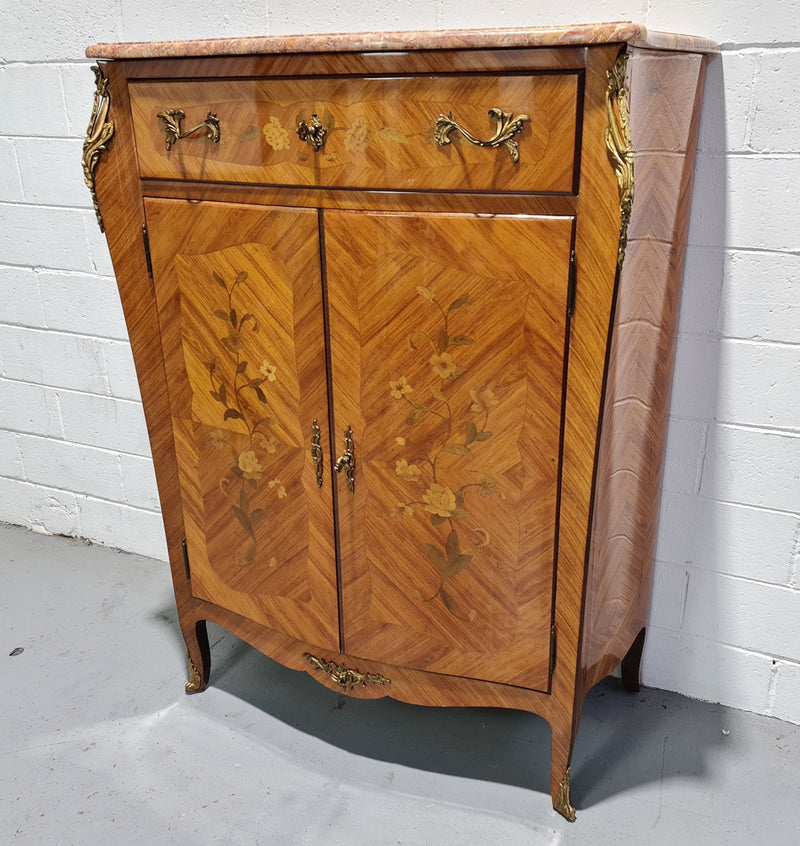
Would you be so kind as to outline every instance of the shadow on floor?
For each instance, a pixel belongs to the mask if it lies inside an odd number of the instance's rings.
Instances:
[[[225,630],[209,622],[209,638],[212,645],[211,684],[293,728],[355,755],[424,771],[515,786],[549,794],[550,729],[545,719],[522,711],[478,708],[432,708],[412,705],[390,699],[362,700],[339,694],[316,682],[311,675],[283,667]],[[643,785],[706,773],[709,748],[720,742],[724,707],[687,700],[677,694],[645,689],[634,695],[623,690],[618,679],[609,678],[597,685],[587,697],[572,760],[572,802],[583,809]],[[172,611],[175,637],[181,637]],[[157,614],[162,621],[169,613]]]

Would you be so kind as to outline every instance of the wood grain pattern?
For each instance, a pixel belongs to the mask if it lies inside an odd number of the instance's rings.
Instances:
[[[159,484],[181,628],[202,689],[209,677],[206,619],[220,624],[282,663],[337,689],[302,653],[390,678],[391,685],[355,687],[352,696],[388,696],[419,704],[523,708],[546,717],[552,726],[551,784],[554,803],[567,770],[586,691],[627,654],[625,681],[634,688],[649,592],[671,367],[704,65],[702,56],[634,49],[629,67],[637,184],[627,257],[615,289],[620,198],[605,144],[607,74],[624,44],[578,48],[222,57],[125,61],[108,67],[117,135],[97,174],[98,192],[134,350]],[[502,161],[507,152],[457,146],[386,156],[367,133],[347,150],[349,162],[268,161],[265,103],[281,101],[281,126],[291,131],[300,107],[340,109],[332,138],[342,141],[360,113],[374,126],[409,127],[417,109],[448,111],[468,125],[485,119],[485,97],[509,85],[536,97],[533,106],[508,106],[542,118],[523,135],[521,168]],[[170,160],[162,153],[163,136],[149,129],[155,111],[188,103],[146,103],[148,93],[181,89],[201,112],[235,102],[239,121],[218,160],[189,140]],[[356,494],[329,473],[348,424],[356,435]],[[310,422],[318,419],[327,466],[324,488],[317,487],[310,451]],[[148,277],[140,237],[146,210],[153,249],[154,291]],[[568,255],[576,251],[575,313],[567,316]],[[143,174],[140,181],[126,79],[132,80]],[[193,578],[187,581],[180,549],[187,538]],[[555,668],[549,673],[551,625],[556,633]],[[263,420],[264,438],[253,441],[254,421]],[[539,145],[525,165],[525,140]],[[341,544],[334,548],[336,501]],[[358,74],[391,77],[361,82]],[[396,93],[414,95],[398,107]]]
[[[573,74],[556,75],[371,78],[367,79],[217,80],[131,83],[131,98],[141,175],[147,177],[389,189],[572,191],[577,101],[577,76]],[[516,138],[520,144],[520,161],[514,164],[507,149],[483,149],[454,134],[452,144],[440,148],[433,139],[438,115],[452,113],[459,124],[479,138],[491,138],[497,125],[486,116],[490,107],[532,118]],[[201,123],[209,111],[220,117],[220,143],[211,143],[201,134],[181,140],[168,152],[159,112],[180,108],[186,113],[185,129]],[[318,114],[328,133],[324,147],[316,153],[295,131],[301,119],[310,122],[312,114]]]
[[[126,80],[121,65],[109,64],[104,69],[109,81],[111,103],[109,118],[115,123],[116,133],[108,154],[101,162],[96,172],[96,188],[105,225],[105,230],[130,339],[148,431],[160,500],[180,626],[191,661],[199,671],[204,685],[208,677],[208,646],[203,627],[192,614],[193,603],[189,584],[185,576],[182,543],[184,536],[180,487],[169,408],[169,397],[161,348],[159,324],[154,294],[148,274],[142,235],[144,214],[140,192]]]
[[[607,72],[614,66],[619,49],[615,47],[592,49],[587,59],[583,116],[583,139],[579,203],[575,243],[577,278],[574,314],[571,321],[563,439],[562,475],[555,608],[557,655],[551,686],[552,700],[546,716],[552,727],[551,790],[554,801],[570,761],[584,696],[576,688],[589,523],[594,474],[595,447],[601,404],[605,354],[613,297],[619,224],[619,203],[616,180],[605,149]]]
[[[440,52],[434,51],[396,52],[355,52],[335,53],[273,54],[216,57],[143,59],[121,62],[128,80],[151,80],[169,78],[230,78],[239,77],[262,78],[344,75],[352,76],[448,73],[492,73],[517,71],[578,69],[585,65],[586,50],[582,47],[526,48]]]
[[[438,672],[547,689],[565,322],[572,219],[333,213],[325,214],[325,240],[330,309],[334,410],[337,429],[353,426],[358,464],[355,495],[338,483],[346,651],[376,660]]]
[[[317,214],[310,211],[150,200],[146,204],[162,339],[183,498],[184,519],[192,574],[192,593],[260,623],[323,647],[338,649],[338,620],[331,487],[318,487],[310,452],[311,422],[318,418],[327,445],[327,398]]]
[[[632,136],[635,151],[636,189],[627,254],[621,276],[610,351],[587,582],[585,620],[581,651],[581,686],[586,691],[621,662],[646,623],[651,588],[670,391],[699,121],[705,70],[705,56],[670,55],[635,49],[629,62]]]
[[[358,211],[445,212],[473,214],[478,207],[481,214],[506,214],[552,216],[575,216],[578,206],[578,198],[574,195],[534,195],[508,192],[475,194],[471,192],[455,193],[411,191],[362,191],[331,188],[299,188],[288,186],[249,186],[188,181],[164,181],[147,179],[142,181],[142,193],[148,197],[199,200],[222,200],[235,203],[254,203],[318,209],[337,209]]]
[[[304,652],[310,652],[318,657],[357,669],[362,672],[377,673],[389,678],[391,684],[358,686],[347,694],[362,699],[382,698],[386,696],[413,704],[440,707],[496,707],[521,709],[547,716],[552,703],[552,697],[546,693],[515,686],[398,666],[347,653],[320,650],[313,645],[295,639],[275,630],[267,628],[210,603],[198,601],[192,611],[198,619],[211,621],[233,632],[275,660],[290,668],[307,673],[322,685],[341,693],[341,688],[312,666],[304,657]]]

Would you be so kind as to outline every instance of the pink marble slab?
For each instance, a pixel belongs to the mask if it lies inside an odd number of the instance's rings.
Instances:
[[[87,48],[86,55],[91,58],[110,59],[246,55],[252,54],[470,49],[494,49],[548,46],[571,46],[623,42],[660,49],[693,52],[715,52],[718,48],[714,42],[693,36],[648,31],[644,26],[628,22],[612,22],[553,27],[471,30],[414,31],[257,36],[200,40],[117,43],[101,43]]]

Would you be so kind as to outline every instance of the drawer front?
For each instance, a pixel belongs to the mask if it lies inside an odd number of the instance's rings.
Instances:
[[[380,78],[307,78],[252,80],[142,81],[129,84],[141,176],[156,178],[372,189],[549,192],[572,193],[574,180],[579,77],[573,74],[529,74],[525,75]],[[168,110],[182,110],[181,132],[192,129],[213,113],[219,120],[219,142],[211,142],[206,127],[176,141],[167,151],[165,123],[158,115]],[[310,126],[315,113],[327,134],[319,151],[296,132],[301,120]],[[490,142],[502,126],[524,115],[519,133],[501,135],[494,147],[480,146],[473,141]],[[457,126],[444,136],[452,143],[437,145],[437,118],[450,115]],[[489,116],[489,109],[498,109],[498,118]],[[512,115],[504,122],[499,112]],[[474,136],[472,142],[459,129]]]

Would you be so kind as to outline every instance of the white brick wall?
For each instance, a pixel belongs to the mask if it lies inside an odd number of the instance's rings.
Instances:
[[[794,81],[800,65],[800,26],[786,17],[791,4],[774,0],[756,5],[729,0],[705,9],[684,0],[653,0],[648,21],[650,27],[698,32],[723,42],[725,50],[709,67],[677,356],[651,627],[645,652],[644,675],[646,683],[800,722],[800,391],[800,228],[798,224],[800,161],[800,115]]]
[[[644,663],[645,683],[800,722],[800,311],[800,112],[795,84],[800,71],[800,23],[793,0],[726,0],[703,6],[694,0],[566,0],[557,7],[520,0],[392,0],[379,5],[347,0],[321,5],[310,0],[233,0],[222,9],[211,0],[127,0],[105,7],[82,0],[29,4],[0,0],[0,99],[4,113],[0,139],[0,519],[46,532],[69,534],[158,557],[166,556],[144,420],[110,261],[83,185],[78,155],[91,104],[92,78],[82,50],[95,41],[179,38],[329,30],[518,26],[632,18],[656,29],[701,34],[724,45],[709,67],[676,367],[652,615]]]
[[[91,74],[82,55],[87,40],[118,37],[118,11],[95,9],[96,4],[63,2],[30,8],[9,0],[0,0],[0,96],[5,116],[0,132],[0,437],[0,519],[40,531],[73,535],[163,558],[166,554],[149,448],[130,349],[107,248],[97,228],[80,166],[80,151],[91,104]]]

